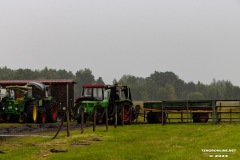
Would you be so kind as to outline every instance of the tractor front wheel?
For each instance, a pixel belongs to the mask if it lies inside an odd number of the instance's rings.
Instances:
[[[20,114],[18,118],[18,122],[21,123],[26,123],[27,121],[27,113],[24,112]]]

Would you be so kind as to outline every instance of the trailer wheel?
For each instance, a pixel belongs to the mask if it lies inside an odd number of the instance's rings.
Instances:
[[[50,100],[52,101],[46,101],[44,105],[46,110],[46,122],[51,123],[53,123],[57,121],[57,104],[55,100]]]
[[[151,111],[147,113],[147,122],[151,124],[151,123],[155,123],[155,117],[153,112]]]
[[[204,123],[208,122],[209,116],[209,114],[207,113],[193,113],[192,118],[193,116],[193,122],[196,123]]]
[[[28,122],[32,123],[36,123],[37,117],[37,107],[36,103],[32,102],[28,102],[30,103],[27,103],[26,110]]]
[[[161,122],[166,123],[166,115],[167,114],[163,113],[163,116],[161,112],[157,112],[156,111],[155,116],[156,123],[163,123]]]
[[[162,119],[164,124],[165,122],[166,124],[166,115],[167,114],[163,113],[163,117],[162,118],[162,113],[160,112],[154,112],[150,111],[149,113],[148,111],[147,118],[148,123],[162,123]]]

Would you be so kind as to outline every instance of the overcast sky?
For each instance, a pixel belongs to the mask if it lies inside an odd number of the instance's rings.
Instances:
[[[155,71],[163,72],[168,71],[172,71],[185,81],[201,82],[207,84],[211,83],[214,78],[217,80],[229,80],[235,85],[240,86],[240,0],[0,0],[0,67],[6,66],[12,69],[26,68],[33,69],[42,69],[46,66],[55,69],[65,69],[74,73],[78,70],[86,68],[91,69],[95,78],[102,77],[105,82],[111,83],[115,77],[118,81],[123,75],[128,74],[145,78]]]

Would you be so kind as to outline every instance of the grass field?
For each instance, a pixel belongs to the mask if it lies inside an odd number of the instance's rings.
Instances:
[[[138,125],[131,125],[119,126],[115,128],[111,125],[107,133],[104,126],[98,126],[96,132],[92,132],[92,128],[85,129],[84,134],[80,134],[80,129],[75,130],[70,132],[70,137],[66,137],[66,131],[61,131],[59,136],[54,140],[52,140],[48,137],[17,137],[0,139],[0,152],[0,159],[7,160],[9,159],[14,160],[22,159],[27,160],[34,160],[38,159],[55,160],[65,159],[74,160],[82,159],[91,160],[138,160],[155,159],[172,160],[176,159],[181,160],[220,159],[214,156],[224,156],[226,158],[219,158],[222,159],[229,159],[233,160],[240,159],[240,124],[220,124],[216,125],[208,124],[169,124],[163,126],[159,124],[142,124]],[[234,149],[232,153],[204,153],[202,149]],[[68,151],[66,152],[53,153],[49,151],[53,149],[60,151]],[[41,136],[46,135],[51,136],[55,133],[41,133]]]

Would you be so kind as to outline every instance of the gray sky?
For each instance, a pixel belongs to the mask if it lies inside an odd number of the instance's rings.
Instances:
[[[6,66],[12,69],[24,68],[37,69],[42,69],[46,66],[55,69],[65,69],[74,73],[78,70],[86,68],[90,68],[97,79],[100,75],[106,83],[111,83],[115,77],[118,81],[125,73],[139,77],[146,77],[155,71],[163,72],[168,71],[172,71],[185,81],[201,82],[209,84],[214,78],[217,80],[229,80],[235,85],[240,85],[240,68],[238,68],[240,63],[240,0],[20,0],[0,0],[0,67]]]

